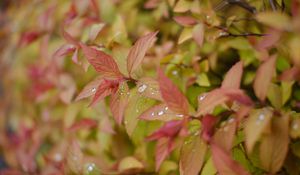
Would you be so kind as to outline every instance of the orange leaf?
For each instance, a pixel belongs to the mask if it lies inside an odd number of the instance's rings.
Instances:
[[[188,115],[188,108],[189,106],[188,101],[181,91],[177,88],[169,78],[165,76],[163,72],[159,68],[158,73],[158,80],[159,82],[161,95],[165,102],[171,110],[177,113],[182,114]]]
[[[135,71],[142,62],[148,49],[151,47],[155,40],[156,36],[158,32],[152,32],[138,39],[132,48],[131,48],[127,57],[127,67],[129,74],[130,76],[131,74],[131,73]]]
[[[103,52],[104,51],[97,50],[88,46],[87,46],[84,44],[80,44],[81,47],[84,54],[89,62],[94,68],[97,72],[102,73],[105,77],[110,78],[118,78],[122,77],[122,75],[119,70],[118,66],[114,59],[109,55]]]
[[[273,118],[272,127],[272,132],[265,136],[262,141],[260,145],[260,156],[261,164],[263,168],[264,169],[272,174],[276,174],[276,172],[280,170],[283,164],[288,151],[289,141],[289,115],[285,115],[278,117],[278,116]]]
[[[214,143],[212,143],[211,146],[212,156],[214,163],[214,164],[220,175],[250,175],[243,167],[231,158],[230,154]]]
[[[276,55],[274,55],[266,61],[262,64],[261,64],[256,73],[256,75],[253,86],[255,94],[261,101],[264,101],[266,97],[268,89],[272,79],[273,74],[275,71]]]
[[[180,174],[183,175],[198,175],[199,171],[200,171],[205,160],[205,156],[207,151],[207,146],[205,142],[198,136],[200,135],[194,135],[196,136],[192,136],[189,140],[185,142],[181,149],[180,156]]]
[[[243,65],[242,61],[240,61],[233,66],[231,68],[226,74],[222,83],[222,88],[228,88],[239,89],[243,72]]]
[[[260,109],[252,111],[245,123],[245,129],[244,127],[245,135],[245,140],[246,146],[248,153],[252,153],[251,152],[256,142],[266,130],[270,124],[271,119],[272,115],[273,115],[271,110],[267,108],[262,108],[264,109]]]

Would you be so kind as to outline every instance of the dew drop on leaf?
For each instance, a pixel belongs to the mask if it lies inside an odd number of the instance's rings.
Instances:
[[[160,116],[164,114],[164,112],[163,111],[159,111],[158,114]]]
[[[138,92],[141,93],[145,91],[147,89],[147,85],[143,84],[138,87]]]

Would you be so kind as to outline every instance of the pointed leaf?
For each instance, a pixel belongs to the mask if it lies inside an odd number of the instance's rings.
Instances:
[[[88,83],[81,91],[76,98],[75,101],[79,101],[80,100],[91,96],[95,94],[98,87],[101,83],[103,81],[102,77],[99,77],[94,80]]]
[[[118,78],[122,77],[122,75],[119,70],[118,66],[114,59],[109,55],[103,52],[104,51],[97,50],[88,46],[87,46],[84,44],[80,44],[80,45],[85,56],[89,62],[94,68],[97,72],[102,73],[105,77],[110,78]]]
[[[245,140],[246,146],[248,153],[251,153],[255,144],[257,141],[270,125],[271,118],[273,114],[273,113],[270,109],[266,108],[262,108],[262,109],[253,110],[250,115],[248,119],[246,121],[244,126],[246,127],[244,128],[245,134]]]
[[[89,128],[93,128],[97,126],[98,122],[96,120],[92,119],[84,118],[86,119],[81,119],[81,120],[74,123],[72,125],[70,128],[67,129],[72,132],[76,131],[80,129]]]
[[[158,32],[152,32],[138,39],[132,48],[131,48],[127,57],[127,68],[130,76],[139,66],[140,66],[147,51],[152,45],[154,42],[156,38],[156,36]]]
[[[232,66],[231,68],[226,74],[222,83],[222,88],[228,88],[239,89],[243,72],[243,62],[241,61]]]
[[[111,96],[110,103],[110,108],[114,118],[117,123],[118,124],[120,125],[122,123],[124,115],[125,109],[128,103],[129,94],[129,90],[128,86],[126,82],[120,83],[119,90]]]
[[[152,78],[150,78],[144,77],[146,78],[141,78],[137,83],[138,91],[141,95],[146,97],[151,98],[162,101],[162,98],[159,89],[159,85],[158,81]]]
[[[218,120],[218,118],[212,115],[205,115],[202,119],[201,121],[202,125],[202,131],[201,136],[204,141],[209,142],[210,142],[211,139],[214,133],[214,127],[216,123]]]
[[[183,115],[181,114],[177,114],[170,110],[166,104],[158,104],[160,105],[156,105],[149,109],[144,112],[139,118],[145,120],[150,121],[154,120],[167,121],[183,119]]]
[[[200,135],[194,135],[187,139],[181,149],[180,156],[180,175],[198,175],[199,171],[200,171],[205,160],[206,150],[207,152],[207,146],[205,142],[198,136]]]
[[[211,146],[212,155],[214,163],[214,164],[220,175],[250,175],[250,173],[246,171],[243,167],[231,158],[230,154],[214,143],[212,143]]]
[[[289,115],[284,115],[282,116],[273,118],[272,127],[272,132],[265,136],[262,141],[260,145],[260,156],[261,164],[263,168],[264,169],[272,174],[276,174],[281,168],[283,164],[288,151],[289,141]]]
[[[173,150],[175,148],[175,144],[174,144],[172,139],[168,138],[161,138],[163,139],[159,139],[156,145],[155,152],[155,166],[156,171],[158,171],[162,163]]]
[[[192,35],[194,40],[195,40],[199,47],[202,47],[204,40],[204,25],[200,23],[201,24],[197,24],[193,29],[193,31]]]
[[[274,55],[271,57],[266,61],[262,64],[261,64],[256,73],[256,74],[253,86],[256,96],[262,101],[264,101],[266,97],[268,90],[270,84],[273,76],[273,74],[275,71],[276,55]]]
[[[173,18],[177,23],[183,26],[191,26],[197,23],[197,22],[193,17],[187,16],[177,16]]]
[[[117,90],[118,86],[118,82],[106,80],[103,80],[99,86],[98,87],[93,98],[91,104],[90,102],[90,106],[92,106],[103,99],[107,96],[111,95],[113,93]]]
[[[183,94],[174,84],[169,78],[165,76],[163,72],[159,68],[158,73],[158,78],[160,89],[161,95],[165,102],[171,110],[177,113],[181,114],[188,115],[188,109],[189,105],[187,100],[185,96]]]

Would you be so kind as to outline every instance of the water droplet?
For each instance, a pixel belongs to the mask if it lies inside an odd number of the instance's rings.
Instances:
[[[177,75],[178,73],[178,71],[177,70],[173,70],[172,73],[173,75]]]
[[[228,123],[230,123],[234,122],[235,119],[234,118],[230,118],[228,121]]]
[[[181,117],[185,116],[182,114],[177,114],[176,116]]]
[[[198,131],[194,133],[194,136],[198,136],[199,135],[199,131]]]
[[[153,112],[152,111],[151,116],[154,116],[156,114]]]
[[[264,114],[260,114],[257,119],[256,122],[257,126],[258,125],[265,119],[265,115]]]
[[[95,86],[94,89],[93,87],[91,91],[93,92],[97,91],[96,90]]]
[[[293,131],[294,130],[298,130],[299,126],[298,123],[294,123],[292,126]]]
[[[57,162],[60,162],[62,159],[62,157],[60,153],[56,153],[54,156],[54,160]]]
[[[146,90],[147,86],[148,85],[143,84],[138,87],[138,92],[142,93],[143,92]]]
[[[227,34],[227,32],[221,32],[220,31],[219,36],[226,36]]]
[[[160,116],[164,114],[164,112],[163,111],[159,111],[158,114]]]
[[[168,110],[168,106],[166,106],[165,108],[166,112]]]
[[[91,172],[92,171],[94,170],[95,166],[95,164],[93,163],[89,164],[87,166],[87,171]]]
[[[199,96],[199,100],[201,101],[205,99],[206,95],[207,94],[203,94]]]

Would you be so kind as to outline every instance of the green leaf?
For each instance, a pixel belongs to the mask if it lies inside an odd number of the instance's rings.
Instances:
[[[197,80],[196,81],[199,86],[209,87],[211,85],[207,75],[206,73],[201,73],[197,76]]]
[[[271,102],[272,106],[273,106],[277,109],[280,109],[282,105],[282,93],[281,88],[277,85],[273,83],[272,83],[269,85],[267,97],[270,102]]]
[[[282,105],[283,105],[288,101],[291,96],[292,91],[292,87],[294,83],[294,81],[286,82],[288,81],[282,81],[281,83],[281,87],[282,101]]]

